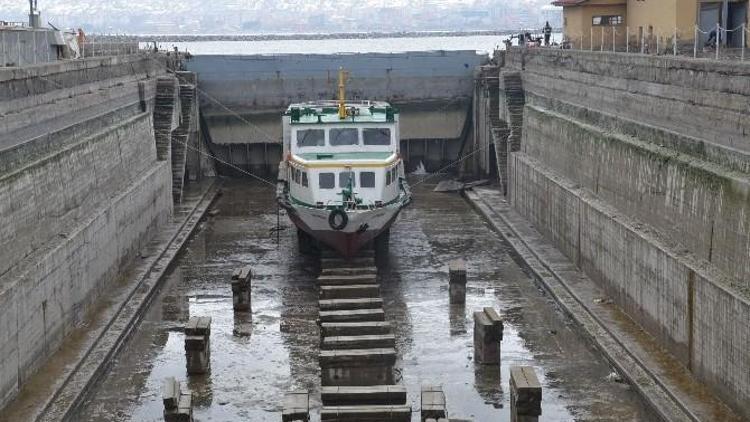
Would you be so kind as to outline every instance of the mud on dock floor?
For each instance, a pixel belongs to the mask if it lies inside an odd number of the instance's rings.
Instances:
[[[312,392],[313,420],[317,420],[320,388],[318,310],[315,262],[297,253],[296,231],[283,215],[279,245],[272,229],[277,224],[273,191],[255,182],[235,180],[225,185],[224,194],[213,207],[220,212],[201,225],[176,263],[133,338],[116,359],[109,372],[82,409],[77,420],[162,421],[161,382],[168,375],[187,382],[194,395],[194,419],[201,421],[280,421],[282,398],[287,390],[302,389]],[[402,213],[391,232],[390,267],[379,274],[385,314],[394,326],[398,356],[396,382],[407,387],[414,421],[418,420],[420,385],[442,384],[450,416],[481,421],[509,420],[508,369],[510,365],[533,365],[544,387],[542,421],[581,420],[641,421],[654,419],[630,386],[610,380],[611,368],[509,254],[509,248],[459,195],[432,192],[435,183],[423,183],[414,188],[415,202]],[[505,320],[501,370],[473,363],[472,313],[486,306],[494,306]],[[211,371],[206,376],[186,376],[183,327],[190,316],[212,316]],[[253,267],[252,318],[232,312],[231,271],[245,264]],[[465,258],[469,270],[466,306],[449,305],[447,264],[454,258]]]

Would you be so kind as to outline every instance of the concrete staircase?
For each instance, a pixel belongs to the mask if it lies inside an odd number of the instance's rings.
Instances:
[[[188,83],[184,83],[181,79],[179,87],[179,95],[181,106],[181,114],[182,118],[179,127],[174,131],[171,141],[172,174],[173,196],[175,203],[181,203],[185,179],[188,147],[193,126],[194,106],[196,90],[195,85]]]

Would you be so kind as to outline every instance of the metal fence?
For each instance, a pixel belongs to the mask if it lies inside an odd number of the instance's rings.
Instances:
[[[750,27],[746,24],[733,28],[723,28],[718,24],[710,31],[702,30],[696,25],[689,30],[675,28],[668,31],[651,30],[647,33],[641,29],[634,31],[630,27],[604,26],[597,28],[591,27],[589,34],[582,34],[574,39],[568,39],[564,40],[564,46],[568,48],[593,51],[606,51],[664,55],[674,55],[691,56],[695,58],[707,58],[745,61],[748,57],[748,37],[750,37]],[[739,47],[733,47],[727,42],[730,38]]]

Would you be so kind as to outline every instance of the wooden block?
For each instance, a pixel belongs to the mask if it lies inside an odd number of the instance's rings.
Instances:
[[[321,366],[361,366],[373,364],[378,365],[391,365],[395,364],[396,358],[396,352],[394,348],[377,348],[373,349],[356,349],[334,350],[320,350],[319,359]]]
[[[318,285],[323,286],[347,285],[376,284],[377,280],[376,276],[371,274],[362,274],[358,275],[322,275],[317,278]]]
[[[295,391],[286,393],[284,397],[282,413],[282,422],[303,421],[309,421],[309,393],[305,391]]]
[[[444,394],[441,386],[423,386],[421,390],[421,420],[425,420],[428,418],[442,418],[447,417],[446,410],[446,403]]]
[[[368,335],[387,334],[392,332],[392,327],[390,322],[385,322],[376,321],[372,322],[354,322],[332,323],[321,323],[321,335],[324,337],[361,335]]]
[[[450,262],[449,265],[449,282],[452,283],[466,284],[467,280],[466,273],[466,265],[463,259],[458,259]]]
[[[323,311],[319,311],[320,322],[348,322],[371,321],[384,321],[384,313],[383,309],[360,309],[358,310],[345,310]]]
[[[377,271],[376,267],[370,266],[364,267],[345,267],[329,268],[325,268],[321,270],[321,275],[341,275],[345,276],[350,275],[369,275],[375,277],[377,276]]]
[[[510,366],[510,372],[511,406],[511,412],[517,415],[528,416],[537,416],[541,415],[542,388],[532,366]]]
[[[334,421],[339,422],[355,421],[359,422],[366,421],[393,422],[411,422],[411,407],[407,405],[394,406],[384,405],[369,405],[367,406],[324,406],[320,411],[321,422],[330,422]]]
[[[356,285],[336,286],[320,286],[319,289],[320,299],[340,299],[363,298],[368,298],[379,297],[379,286],[375,284],[371,285],[365,284],[354,284]]]
[[[195,336],[199,335],[210,336],[211,317],[191,317],[188,322],[185,328],[185,334],[188,336]]]
[[[327,350],[338,349],[358,349],[381,348],[395,348],[395,336],[392,334],[384,334],[382,335],[364,335],[348,336],[324,337],[320,348]]]
[[[178,407],[179,400],[181,391],[180,390],[180,383],[176,381],[174,377],[168,377],[164,379],[162,387],[162,397],[164,408],[169,410],[174,409]]]
[[[319,300],[319,308],[321,311],[340,310],[371,309],[382,308],[383,304],[382,298],[366,298],[344,299],[337,299]]]
[[[407,398],[407,391],[405,387],[400,385],[378,385],[374,386],[325,386],[321,388],[321,401],[324,406],[367,405],[402,405],[406,404]]]
[[[185,337],[185,343],[184,347],[185,351],[205,351],[207,347],[207,338],[202,335],[190,335]]]

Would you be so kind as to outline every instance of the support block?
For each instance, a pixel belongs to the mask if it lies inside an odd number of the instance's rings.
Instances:
[[[237,312],[247,312],[251,311],[251,289],[252,269],[248,266],[236,269],[233,273],[231,280],[231,286],[233,297],[233,309]]]
[[[384,307],[382,298],[361,298],[357,299],[339,299],[319,300],[319,309],[322,311],[345,310],[370,309],[376,309]]]
[[[421,421],[425,422],[428,418],[437,419],[447,417],[446,402],[444,393],[441,386],[423,386],[421,392]]]
[[[373,274],[357,274],[355,275],[320,275],[317,280],[319,286],[334,286],[361,285],[368,284],[373,285],[377,283],[377,277]]]
[[[474,312],[474,353],[475,361],[480,364],[500,364],[500,344],[503,334],[503,325],[502,320],[497,312],[491,308],[484,308],[483,312]]]
[[[405,387],[401,385],[375,385],[366,387],[360,386],[330,386],[321,388],[321,399],[323,406],[371,405],[402,405],[406,403],[407,399],[407,391]]]
[[[324,337],[321,346],[321,348],[325,350],[342,349],[359,349],[382,348],[395,348],[395,336],[392,334],[382,334],[380,335],[364,335],[348,336]]]
[[[383,348],[381,349],[358,349],[336,350],[322,350],[319,357],[321,369],[322,385],[327,386],[362,386],[385,385],[394,383],[393,369],[396,359],[395,348]]]
[[[542,399],[542,388],[539,382],[533,367],[527,366],[511,366],[510,371],[510,376],[511,422],[536,422],[542,413],[541,405]]]
[[[310,418],[309,405],[309,393],[306,391],[295,391],[286,393],[284,397],[282,416],[282,422],[287,422],[300,421],[309,422]]]
[[[378,284],[356,284],[352,285],[319,286],[320,299],[342,299],[365,298],[374,298],[380,296]]]
[[[168,377],[164,381],[162,388],[162,398],[164,406],[163,416],[166,422],[193,422],[192,409],[192,393],[186,389],[172,377]]]
[[[369,309],[347,310],[319,311],[319,317],[321,322],[351,322],[374,321],[384,321],[385,317],[383,309],[379,308],[380,309]]]
[[[211,317],[191,317],[185,328],[185,339],[186,367],[188,375],[203,374],[209,371],[210,367],[210,333]]]
[[[360,422],[367,421],[390,422],[410,422],[412,411],[410,405],[401,405],[397,406],[387,405],[369,405],[367,406],[325,406],[320,410],[321,422]]]
[[[460,259],[449,262],[449,295],[451,304],[464,304],[466,300],[466,287],[467,281],[465,260]]]
[[[321,336],[324,337],[349,336],[364,335],[369,335],[390,334],[392,331],[392,327],[390,322],[382,321],[375,321],[371,322],[351,322],[329,323],[321,323]]]

